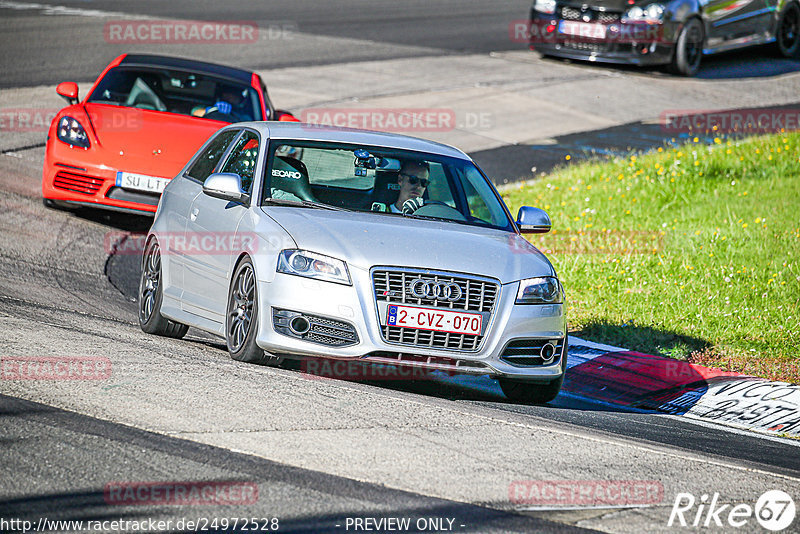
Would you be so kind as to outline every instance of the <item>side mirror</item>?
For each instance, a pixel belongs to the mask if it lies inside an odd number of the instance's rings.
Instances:
[[[243,202],[249,199],[247,192],[243,190],[240,175],[233,173],[213,173],[205,181],[203,187],[203,193],[212,197],[235,202]]]
[[[56,90],[57,94],[64,98],[71,105],[75,105],[78,101],[78,87],[77,83],[73,82],[63,82],[57,85]]]
[[[289,112],[284,110],[274,110],[274,116],[273,120],[287,122],[299,122],[301,121]]]
[[[522,206],[519,210],[516,225],[521,233],[548,233],[551,229],[551,221],[549,216],[543,209],[526,206]]]

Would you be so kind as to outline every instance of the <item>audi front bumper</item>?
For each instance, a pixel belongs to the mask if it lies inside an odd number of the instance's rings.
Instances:
[[[380,326],[387,321],[377,301],[370,271],[351,267],[352,286],[343,285],[279,273],[270,281],[259,280],[259,328],[256,343],[268,353],[293,357],[319,357],[366,361],[497,377],[523,378],[532,382],[549,382],[560,377],[564,369],[566,326],[563,304],[541,305],[515,305],[519,282],[500,285],[498,294],[483,330],[483,337],[476,350],[464,350],[437,348],[410,343],[387,342]],[[552,344],[552,359],[542,358],[538,347]],[[299,315],[308,320],[310,329],[304,332],[305,322],[299,320],[293,333],[291,321]]]

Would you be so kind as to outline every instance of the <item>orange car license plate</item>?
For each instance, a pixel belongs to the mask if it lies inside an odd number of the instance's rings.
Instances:
[[[394,305],[389,305],[387,312],[387,324],[394,326],[443,332],[480,335],[482,326],[482,315],[478,314],[437,309],[413,307]]]

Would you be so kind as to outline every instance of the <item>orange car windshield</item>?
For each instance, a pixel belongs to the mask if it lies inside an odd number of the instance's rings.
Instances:
[[[207,75],[177,70],[117,67],[109,71],[99,83],[89,97],[88,102],[101,103],[171,113],[201,117],[227,122],[263,120],[260,104],[256,91],[251,87],[228,80]]]

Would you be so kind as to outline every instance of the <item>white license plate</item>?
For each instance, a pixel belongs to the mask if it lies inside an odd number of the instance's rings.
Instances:
[[[170,180],[166,178],[156,177],[126,172],[118,171],[116,178],[116,185],[125,189],[131,189],[141,191],[156,193],[162,193],[164,189]]]
[[[559,24],[559,31],[561,34],[576,37],[601,40],[606,38],[606,26],[601,24],[562,20]]]
[[[440,332],[459,333],[474,335],[480,335],[482,326],[482,315],[478,314],[458,312],[438,309],[413,307],[394,305],[389,305],[387,312],[387,324],[395,326],[417,329],[431,330]]]

